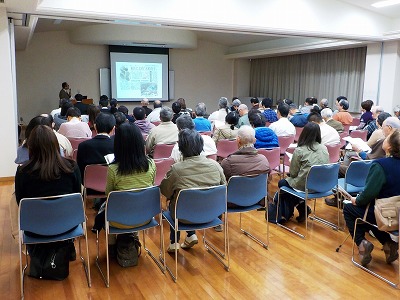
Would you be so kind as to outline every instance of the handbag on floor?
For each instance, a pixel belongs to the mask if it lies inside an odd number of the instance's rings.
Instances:
[[[399,220],[398,211],[400,207],[400,196],[393,196],[393,197],[378,199],[375,200],[374,211],[377,225],[379,230],[384,231],[392,231],[399,230]]]
[[[117,260],[120,266],[125,267],[129,267],[138,265],[138,258],[141,253],[141,244],[137,235],[129,234],[118,234],[116,243],[117,253]]]

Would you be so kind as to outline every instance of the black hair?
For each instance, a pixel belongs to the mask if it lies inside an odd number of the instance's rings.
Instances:
[[[203,139],[200,134],[196,131],[191,129],[184,129],[179,132],[178,139],[178,143],[179,149],[182,154],[183,157],[186,158],[194,156],[198,156],[203,150],[204,143]]]
[[[307,118],[308,122],[312,122],[321,123],[323,121],[322,117],[319,113],[315,112],[311,112],[308,116]]]
[[[124,113],[122,114],[128,115],[128,108],[126,106],[122,105],[118,107],[118,111]]]
[[[361,105],[362,108],[367,111],[371,111],[371,109],[374,103],[372,100],[366,100],[362,102]]]
[[[135,107],[133,111],[134,118],[137,120],[144,120],[146,116],[145,111],[142,107]]]
[[[27,142],[33,129],[38,125],[41,125],[44,118],[43,116],[37,116],[33,118],[32,118],[28,124],[25,130],[25,137],[26,143],[23,144],[24,147],[27,147]]]
[[[308,122],[304,127],[299,137],[298,143],[298,147],[305,146],[307,146],[308,149],[312,151],[316,151],[317,150],[313,148],[314,143],[316,142],[320,144],[321,142],[321,133],[320,128],[318,124],[312,122]]]
[[[62,87],[63,89],[67,87],[68,83],[67,82],[63,82],[62,85]]]
[[[83,96],[82,95],[78,93],[78,95],[77,93],[74,97],[77,102],[81,102],[83,98]]]
[[[383,123],[387,118],[391,117],[391,114],[390,114],[386,112],[383,112],[379,114],[377,118],[377,122],[381,127]]]
[[[320,109],[318,105],[314,104],[312,108],[310,109],[310,113],[316,113],[320,114]]]
[[[99,133],[107,133],[107,134],[111,132],[113,128],[116,124],[116,120],[114,116],[114,115],[107,113],[99,113],[96,118],[95,121],[96,127],[96,131]]]
[[[227,114],[225,118],[225,122],[230,125],[232,125],[229,127],[233,130],[234,128],[238,123],[240,117],[238,113],[236,111],[232,111]]]
[[[180,112],[182,108],[181,104],[177,101],[176,101],[174,102],[173,102],[171,106],[173,111],[175,114]]]
[[[113,114],[113,115],[115,119],[116,123],[116,125],[114,126],[118,127],[122,124],[126,122],[127,119],[124,113],[118,111]]]
[[[99,103],[101,107],[107,107],[109,103],[108,98],[108,96],[106,100],[106,98],[100,98],[100,99]]]
[[[254,97],[250,99],[250,101],[252,104],[255,103],[259,103],[259,99],[256,97]]]
[[[282,117],[287,117],[289,113],[290,107],[289,109],[289,104],[288,104],[284,102],[283,102],[278,105],[278,111]]]
[[[262,106],[264,106],[266,108],[271,108],[273,104],[273,99],[266,97],[268,98],[264,98],[262,101]]]
[[[336,100],[338,102],[343,99],[346,100],[347,100],[347,97],[343,96],[338,96]]]
[[[260,127],[265,127],[266,121],[266,119],[264,115],[260,112],[256,110],[255,109],[255,113],[249,113],[249,121],[251,125],[255,128]]]
[[[52,115],[50,114],[49,114],[42,115],[43,119],[41,121],[41,125],[45,125],[51,128],[54,128],[52,127],[53,123],[54,120]]]
[[[100,100],[107,100],[108,102],[109,99],[107,95],[101,95],[100,98]]]
[[[68,101],[64,102],[62,102],[61,106],[61,110],[60,115],[62,116],[66,116],[67,112],[69,108],[73,107],[73,105],[69,99]]]
[[[349,102],[347,101],[348,100],[342,99],[339,101],[339,105],[342,106],[342,107],[344,110],[348,110],[349,106]]]
[[[80,112],[79,108],[75,107],[70,107],[67,111],[66,116],[69,117],[79,117],[81,116],[81,112]]]
[[[144,140],[142,134],[140,130],[136,125],[131,123],[125,122],[119,126],[116,130],[115,134],[114,147],[115,163],[118,163],[118,169],[117,173],[120,175],[131,175],[135,173],[146,172],[149,170],[149,159],[145,153],[145,147]]]
[[[284,103],[288,105],[292,104],[294,102],[291,100],[286,98],[282,100],[281,103],[283,102]]]

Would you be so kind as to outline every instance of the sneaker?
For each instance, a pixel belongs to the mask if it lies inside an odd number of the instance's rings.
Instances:
[[[214,230],[217,232],[222,232],[223,230],[223,229],[222,225],[218,225],[214,227]]]
[[[198,244],[198,239],[196,235],[197,234],[194,234],[189,237],[186,237],[185,242],[181,244],[181,248],[184,249],[188,249],[192,247],[196,244]]]
[[[364,268],[365,267],[369,264],[372,259],[371,253],[373,250],[374,249],[374,245],[370,242],[366,240],[363,240],[358,247],[359,249],[359,253],[361,257],[361,264]]]
[[[170,244],[167,249],[167,252],[170,253],[174,253],[176,248],[178,252],[180,247],[179,243],[170,243]]]
[[[399,247],[398,243],[392,241],[390,242],[386,242],[383,246],[384,254],[385,252],[386,262],[389,264],[395,261],[399,256],[398,251]]]

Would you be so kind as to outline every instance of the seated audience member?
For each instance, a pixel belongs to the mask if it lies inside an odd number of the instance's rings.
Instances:
[[[171,121],[175,124],[176,124],[176,120],[180,115],[181,117],[181,104],[178,102],[176,101],[172,103],[171,107],[174,114],[173,113],[173,117]]]
[[[125,106],[122,105],[118,107],[118,111],[123,113],[127,119],[130,123],[134,123],[135,119],[130,115],[129,114],[128,108]]]
[[[111,114],[113,114],[117,112],[119,110],[117,109],[118,101],[114,98],[113,97],[110,101],[110,106],[109,110]]]
[[[256,112],[258,113],[251,113],[249,119],[250,117],[250,123],[253,128],[254,128],[255,132],[255,138],[256,140],[254,146],[256,149],[261,148],[272,148],[279,147],[278,137],[277,136],[273,130],[268,127],[264,127],[266,122],[264,115],[260,112]]]
[[[232,111],[227,114],[225,118],[225,124],[222,126],[215,128],[215,130],[212,138],[217,145],[219,141],[219,140],[226,139],[232,139],[236,138],[237,133],[237,129],[236,126],[238,122],[239,118],[239,114],[235,112]]]
[[[137,188],[144,188],[154,185],[156,170],[154,161],[146,155],[145,151],[144,142],[142,135],[139,129],[136,125],[128,122],[124,123],[115,130],[115,142],[113,152],[115,156],[115,161],[108,166],[106,190],[106,195],[113,191],[126,190]],[[100,230],[104,227],[105,219],[104,204],[100,209],[98,214],[95,219],[95,224],[92,230]],[[127,228],[125,225],[115,223],[111,225],[118,228]],[[115,238],[109,240],[109,245],[115,244]],[[139,226],[145,224],[137,224],[133,227]]]
[[[68,99],[62,99],[61,102],[61,109],[59,114],[57,114],[54,116],[55,128],[57,130],[60,128],[61,124],[67,122],[67,119],[66,114],[69,108],[73,107],[73,106],[72,102]]]
[[[366,100],[361,103],[362,112],[363,112],[360,118],[360,123],[357,128],[357,130],[363,129],[363,128],[371,122],[375,121],[374,120],[373,113],[372,115],[371,109],[373,105],[374,104],[372,100]]]
[[[81,121],[81,114],[78,108],[72,107],[70,108],[69,108],[66,115],[67,117],[68,122],[64,123],[62,123],[58,131],[61,134],[69,138],[83,138],[90,137],[92,136],[92,132],[89,127],[87,123]]]
[[[303,114],[309,114],[314,105],[315,104],[317,103],[317,99],[313,97],[308,97],[310,98],[306,98],[305,102],[303,107],[301,107],[300,112]],[[297,126],[300,127],[302,126]]]
[[[278,121],[274,122],[275,123],[270,124],[269,128],[273,130],[277,136],[287,136],[294,135],[296,134],[296,130],[294,125],[290,122],[288,118],[289,110],[289,105],[284,102],[283,102],[278,105]]]
[[[349,102],[346,100],[342,99],[337,103],[338,113],[334,114],[332,118],[337,121],[341,122],[344,125],[351,125],[352,123],[353,118],[349,112],[347,111],[349,107]]]
[[[80,111],[82,115],[88,115],[88,105],[83,103],[82,100],[83,100],[83,96],[79,93],[75,95],[76,104],[75,102],[74,107],[78,108]]]
[[[228,113],[229,113],[228,102],[227,98],[225,97],[221,97],[219,100],[218,107],[219,105],[219,110],[214,112],[210,115],[208,119],[211,123],[213,128],[217,128],[224,125],[225,118]]]
[[[250,110],[256,109],[254,110],[260,110],[259,99],[256,97],[252,97],[250,100],[251,105],[251,109]],[[263,112],[262,110],[261,112]]]
[[[68,138],[54,130],[54,121],[52,116],[48,114],[42,114],[43,119],[41,120],[41,124],[49,127],[52,129],[56,136],[60,147],[61,153],[61,155],[68,158],[72,158],[73,154],[73,149],[71,143],[68,139]]]
[[[339,96],[336,98],[335,107],[336,105],[336,109],[333,113],[333,115],[334,115],[340,111],[338,109],[339,103],[342,99],[343,100],[347,100],[347,97],[343,96]]]
[[[88,115],[89,119],[88,124],[90,129],[93,131],[94,129],[95,120],[98,115],[100,112],[100,108],[92,104],[91,103],[88,107]]]
[[[193,121],[195,125],[195,129],[199,132],[212,131],[211,122],[203,116],[207,115],[206,114],[206,107],[204,103],[198,103],[195,108],[195,112],[196,118],[193,119]]]
[[[394,111],[394,115],[398,118],[400,119],[400,106],[398,105],[396,105],[393,111]]]
[[[309,121],[304,127],[298,141],[298,145],[293,154],[290,165],[290,175],[285,179],[281,179],[278,183],[278,187],[286,186],[292,188],[303,191],[305,191],[306,177],[312,165],[329,164],[329,154],[326,146],[321,144],[321,133],[319,125]],[[274,202],[277,203],[278,192],[280,195],[280,208],[279,206],[280,217],[278,214],[278,222],[284,223],[292,217],[295,206],[300,214],[296,219],[299,223],[305,221],[307,216],[312,210],[308,207],[306,213],[304,203],[297,197],[285,192],[278,191],[275,195]]]
[[[69,99],[60,99],[59,102],[58,108],[52,110],[50,113],[52,116],[54,120],[54,118],[55,116],[60,114],[61,112],[61,106],[62,102],[67,101],[69,101]]]
[[[155,145],[160,143],[165,144],[170,144],[178,142],[178,129],[175,124],[171,122],[172,117],[173,113],[171,108],[167,107],[163,107],[160,112],[161,123],[156,127],[151,130],[146,141],[146,153],[151,156],[152,156],[154,149]]]
[[[250,125],[249,118],[249,111],[247,105],[243,104],[240,104],[238,110],[240,117],[237,126],[239,128],[244,125]]]
[[[322,100],[321,98],[319,105],[321,110],[326,109],[324,108],[329,108],[329,103],[328,99],[324,98]]]
[[[376,122],[371,122],[362,129],[368,131],[367,136],[367,140],[369,140],[369,139],[372,134],[378,127]],[[373,114],[373,119],[376,120],[380,113],[384,112],[384,109],[380,106],[374,106],[371,108],[372,116]]]
[[[146,98],[144,98],[141,102],[142,108],[144,109],[146,117],[152,112],[152,109],[148,107],[149,103],[149,100]]]
[[[230,177],[237,175],[245,176],[250,175],[256,175],[270,172],[269,163],[265,156],[258,153],[254,146],[255,140],[255,131],[252,127],[247,125],[243,125],[238,131],[236,139],[238,146],[238,151],[231,154],[226,158],[222,160],[221,165],[225,175],[227,182]]]
[[[240,99],[237,97],[233,97],[232,100],[232,105],[230,109],[231,111],[235,111],[238,112],[238,108],[241,103]]]
[[[116,121],[116,123],[115,127],[117,128],[122,124],[126,122],[128,122],[128,121],[125,115],[121,112],[118,111],[113,114]]]
[[[67,82],[63,82],[62,84],[62,88],[59,93],[59,97],[60,101],[62,99],[70,99],[71,97],[71,90],[69,84]]]
[[[160,185],[161,192],[166,198],[170,200],[169,205],[169,209],[173,218],[175,218],[175,206],[177,197],[180,190],[188,188],[201,187],[208,187],[222,184],[226,184],[225,176],[221,167],[216,161],[209,159],[199,154],[203,151],[203,140],[201,136],[196,130],[184,129],[179,132],[179,139],[178,143],[179,149],[183,156],[183,161],[173,164]],[[177,232],[177,240],[175,240],[175,231],[170,227],[170,244],[167,250],[169,252],[173,252],[181,247],[183,249],[187,249],[192,247],[198,243],[198,239],[194,231],[188,231],[184,242],[179,246],[180,232]]]
[[[319,125],[320,126],[321,134],[321,144],[326,145],[332,145],[339,144],[340,142],[340,136],[338,132],[335,129],[324,122],[320,114],[316,113],[310,113],[308,117],[308,122],[313,122]]]
[[[207,135],[201,135],[204,144],[203,149],[200,155],[206,156],[216,154],[217,152],[216,146],[215,143],[211,137]],[[193,130],[195,125],[191,117],[187,114],[182,114],[177,120],[176,125],[179,131],[183,130],[184,129],[189,129]],[[178,144],[175,144],[175,145],[172,151],[171,156],[174,160],[175,162],[180,161],[183,159],[182,155],[179,150]]]
[[[371,230],[378,241],[382,244],[386,259],[386,263],[390,264],[398,258],[398,244],[391,239],[390,235],[386,232],[378,230],[376,227],[367,225],[357,226],[357,230],[354,235],[354,226],[356,218],[362,218],[366,215],[366,220],[372,224],[376,224],[374,212],[375,199],[384,198],[400,195],[400,176],[393,176],[400,168],[400,132],[396,130],[386,138],[383,144],[383,148],[387,154],[387,158],[383,158],[373,161],[369,171],[364,190],[356,197],[351,197],[351,203],[344,205],[343,213],[349,231],[358,247],[361,258],[361,265],[365,267],[369,264],[372,259],[371,254],[374,248],[373,244],[365,239],[365,232]]]
[[[95,121],[95,128],[97,133],[98,134],[91,139],[81,142],[78,147],[77,158],[77,162],[80,169],[83,182],[84,176],[84,171],[86,166],[92,164],[106,164],[105,155],[113,153],[114,149],[114,137],[111,135],[114,129],[116,122],[114,116],[108,113],[100,113],[97,117]]]
[[[109,100],[107,96],[106,95],[102,95],[100,98],[99,103],[100,112],[106,113],[110,113],[109,106],[108,108],[109,102]]]
[[[160,113],[162,108],[162,102],[159,100],[155,100],[153,104],[154,108],[150,114],[148,116],[147,114],[146,120],[150,122],[159,122],[161,121],[160,117]]]
[[[191,116],[191,118],[193,114],[193,110],[192,109],[187,107],[186,104],[186,103],[184,98],[178,98],[177,101],[181,106],[181,115],[183,114],[187,114]]]
[[[17,164],[23,164],[29,160],[29,153],[28,146],[27,142],[33,129],[38,125],[41,125],[42,119],[45,117],[41,116],[37,116],[33,118],[32,118],[28,124],[25,131],[25,139],[22,143],[17,149],[17,156],[14,162]]]
[[[306,114],[300,112],[295,104],[292,103],[289,107],[290,107],[289,114],[289,119],[292,124],[296,127],[304,127],[307,122],[307,117],[309,114],[310,113]]]
[[[277,114],[272,108],[273,103],[273,99],[269,98],[264,98],[261,103],[264,109],[263,113],[265,117],[267,122],[272,123],[277,121],[278,119]]]
[[[330,108],[326,108],[322,110],[321,111],[321,115],[326,124],[334,128],[339,134],[343,132],[344,131],[344,127],[342,123],[338,121],[337,121],[332,118],[333,114],[332,110]]]
[[[133,113],[135,120],[134,124],[141,130],[142,134],[149,134],[150,130],[157,126],[146,120],[145,109],[144,111],[143,107],[135,107],[133,111]]]

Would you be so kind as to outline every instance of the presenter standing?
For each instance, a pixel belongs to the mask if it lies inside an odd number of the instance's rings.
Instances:
[[[71,90],[68,83],[67,82],[63,82],[62,84],[62,88],[59,93],[59,97],[60,101],[62,99],[70,99],[71,97]]]

